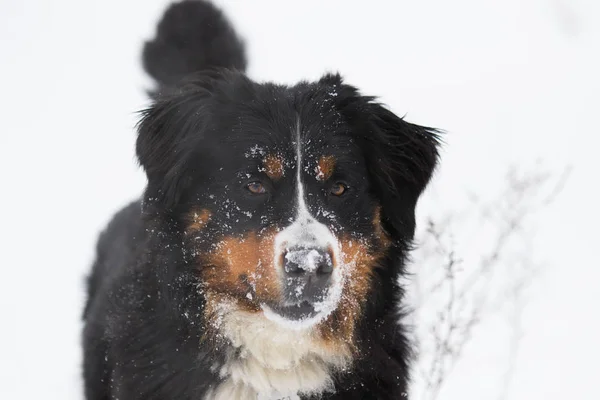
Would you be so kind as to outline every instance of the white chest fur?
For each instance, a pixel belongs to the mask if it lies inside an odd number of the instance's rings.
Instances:
[[[208,393],[205,400],[235,400],[258,399],[263,400],[288,399],[298,399],[298,394],[318,393],[334,389],[331,374],[333,370],[343,368],[350,360],[349,351],[331,348],[316,337],[313,329],[291,330],[265,318],[262,313],[250,313],[242,311],[233,311],[224,316],[219,330],[233,345],[228,359],[218,372],[225,381]]]

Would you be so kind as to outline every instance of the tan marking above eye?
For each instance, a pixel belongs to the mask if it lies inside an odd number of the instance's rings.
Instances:
[[[319,181],[324,181],[328,179],[332,176],[335,167],[336,161],[335,157],[331,155],[321,156],[318,161],[317,165],[315,169],[316,175],[316,179]]]
[[[284,163],[280,156],[273,154],[268,154],[263,161],[263,165],[264,171],[271,180],[277,180],[281,178],[285,173],[284,168]]]

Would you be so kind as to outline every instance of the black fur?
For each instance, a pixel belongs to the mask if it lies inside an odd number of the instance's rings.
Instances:
[[[184,1],[169,8],[158,25],[156,36],[153,40],[146,42],[143,50],[142,59],[144,68],[162,87],[177,84],[181,79],[190,74],[208,69],[219,68],[231,68],[244,71],[247,63],[243,43],[230,25],[221,11],[214,7],[211,3],[203,1]]]
[[[357,356],[350,368],[335,375],[335,393],[324,393],[312,398],[335,399],[399,399],[406,392],[409,375],[410,348],[397,309],[404,293],[396,279],[403,271],[415,228],[414,206],[436,167],[438,138],[434,130],[409,123],[346,83],[339,75],[329,74],[316,82],[302,82],[294,86],[255,83],[242,73],[246,65],[243,45],[220,11],[205,1],[187,1],[170,6],[159,25],[157,37],[144,45],[144,66],[160,85],[154,104],[143,112],[138,128],[137,155],[149,181],[142,201],[131,204],[116,215],[98,241],[97,258],[88,282],[88,298],[84,315],[84,375],[87,400],[121,399],[198,400],[221,380],[209,367],[224,360],[224,348],[203,339],[206,325],[202,312],[206,298],[197,288],[199,276],[195,258],[207,251],[216,238],[284,225],[293,214],[293,185],[285,182],[269,183],[269,196],[257,198],[240,189],[247,179],[238,172],[249,170],[255,161],[244,152],[255,144],[294,158],[291,133],[298,118],[302,123],[302,138],[317,152],[327,149],[340,163],[339,179],[349,183],[349,193],[341,198],[315,196],[310,207],[333,210],[339,216],[333,225],[337,231],[371,236],[374,208],[380,204],[382,225],[392,241],[374,275],[366,306],[357,323]],[[186,236],[186,214],[197,205],[214,211],[198,242],[191,243]],[[312,181],[308,190],[318,194],[327,189]],[[225,209],[229,201],[241,206],[243,210]]]

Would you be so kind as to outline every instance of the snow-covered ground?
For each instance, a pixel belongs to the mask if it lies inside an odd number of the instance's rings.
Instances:
[[[531,289],[524,317],[524,335],[510,394],[510,400],[596,399],[600,354],[600,314],[595,308],[600,302],[600,263],[596,254],[600,219],[599,158],[600,131],[596,120],[600,107],[600,5],[596,0],[503,0],[339,1],[219,0],[249,43],[251,77],[290,83],[302,78],[315,78],[325,71],[338,70],[366,93],[378,95],[396,112],[415,122],[448,130],[442,166],[420,209],[421,215],[460,206],[466,190],[485,196],[497,189],[509,164],[530,164],[538,158],[556,171],[569,164],[574,167],[564,190],[540,218],[532,252],[548,265]],[[152,34],[156,20],[168,2],[161,0],[96,1],[64,0],[5,0],[0,3],[0,345],[0,399],[81,399],[79,335],[84,276],[92,259],[96,235],[113,212],[140,193],[146,180],[137,167],[133,155],[135,112],[147,102],[143,92],[149,83],[138,64],[141,41]],[[497,399],[497,390],[489,384],[493,369],[494,325],[490,325],[453,374],[441,398]]]

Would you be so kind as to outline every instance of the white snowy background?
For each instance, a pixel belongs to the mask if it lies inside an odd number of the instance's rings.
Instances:
[[[600,370],[600,262],[599,258],[600,190],[599,131],[597,117],[600,111],[600,2],[596,0],[453,0],[341,1],[221,0],[221,4],[248,42],[251,77],[289,83],[337,70],[366,93],[377,95],[397,113],[415,122],[447,130],[441,167],[419,210],[420,219],[464,207],[466,193],[475,193],[480,197],[495,196],[510,165],[534,166],[537,159],[557,176],[567,165],[573,167],[564,188],[554,202],[535,216],[535,235],[527,255],[545,265],[529,289],[523,316],[523,333],[507,400],[597,399]],[[80,376],[80,319],[84,290],[84,277],[93,258],[96,236],[115,210],[140,194],[146,180],[136,165],[133,152],[135,113],[148,102],[143,91],[150,85],[138,62],[143,39],[153,36],[155,22],[169,2],[162,0],[26,0],[1,0],[0,11],[0,399],[82,399]],[[496,399],[500,390],[498,377],[503,374],[506,337],[499,321],[482,325],[440,394],[441,399]],[[487,240],[484,231],[475,243],[459,243],[474,252]]]

